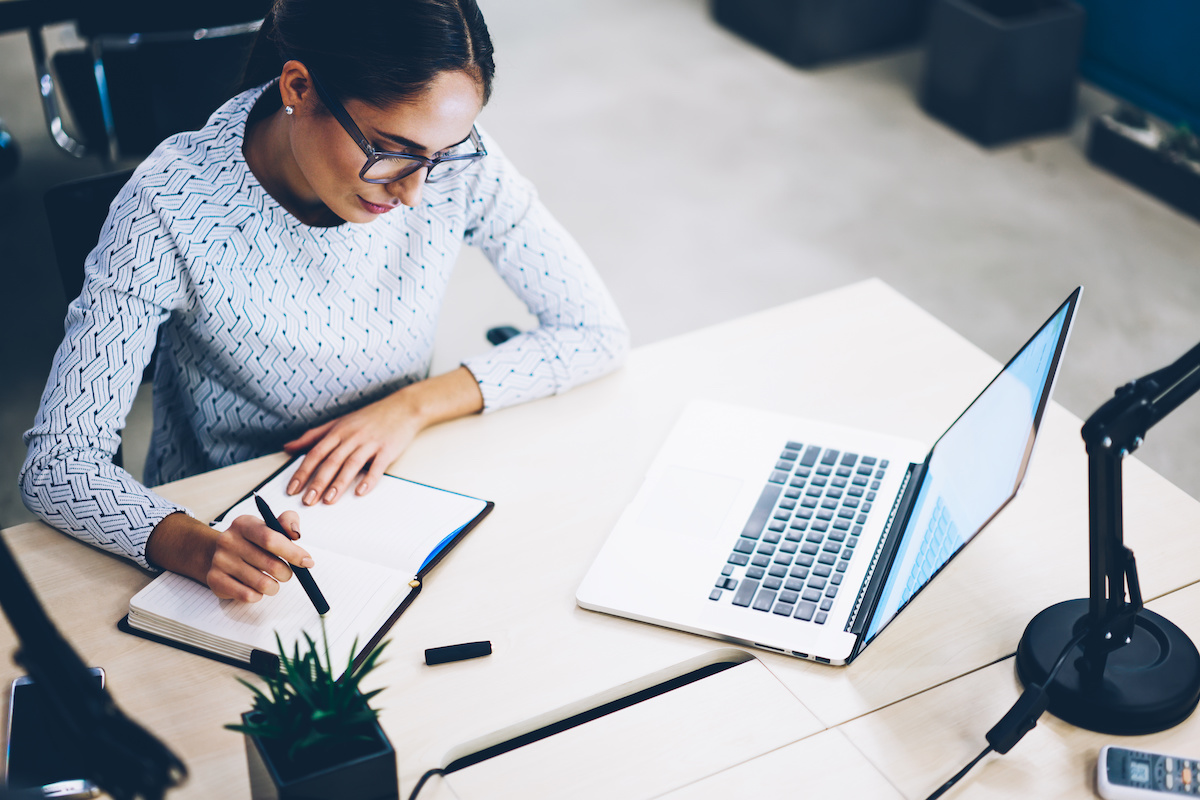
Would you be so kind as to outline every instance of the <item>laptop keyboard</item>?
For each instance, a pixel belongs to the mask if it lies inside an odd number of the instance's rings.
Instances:
[[[948,561],[951,555],[964,544],[956,526],[940,496],[931,516],[901,601],[901,605],[909,600],[913,594],[926,584],[934,572]]]
[[[788,441],[709,597],[720,602],[729,593],[731,605],[824,624],[835,604],[842,581],[889,464],[884,460]]]

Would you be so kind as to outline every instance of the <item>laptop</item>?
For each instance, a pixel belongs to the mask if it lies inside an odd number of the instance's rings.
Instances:
[[[1024,477],[1083,289],[1074,291],[929,450],[919,442],[764,411],[701,400],[690,401],[578,589],[576,599],[581,607],[829,664],[846,664],[859,654],[910,601],[1015,495]]]

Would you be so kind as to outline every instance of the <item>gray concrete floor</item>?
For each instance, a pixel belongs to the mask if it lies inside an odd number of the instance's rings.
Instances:
[[[805,71],[794,69],[714,25],[702,0],[507,0],[483,4],[497,47],[497,89],[481,121],[596,261],[632,328],[636,345],[644,344],[872,276],[879,276],[993,356],[1005,360],[1076,283],[1087,288],[1055,399],[1085,417],[1123,383],[1173,361],[1200,339],[1200,225],[1092,166],[1083,155],[1088,117],[1115,105],[1112,99],[1085,84],[1073,131],[988,151],[926,116],[914,101],[923,58],[919,48]],[[24,453],[19,437],[33,416],[61,328],[61,294],[40,199],[44,188],[100,169],[55,152],[43,128],[26,39],[13,33],[0,37],[0,112],[25,149],[20,173],[0,186],[0,264],[5,278],[0,310],[0,526],[30,519],[16,492],[15,477]],[[527,324],[528,316],[475,252],[461,260],[441,322],[438,367],[484,347],[482,331],[499,322]],[[1200,436],[1200,399],[1195,399],[1153,430],[1138,456],[1193,496],[1200,497],[1200,465],[1193,453]],[[130,467],[137,472],[145,446],[147,403],[142,399],[131,416]]]

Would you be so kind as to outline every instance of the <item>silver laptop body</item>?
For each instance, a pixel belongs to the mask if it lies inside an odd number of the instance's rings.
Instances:
[[[826,423],[702,400],[689,402],[576,593],[581,607],[831,664],[844,664],[853,659],[942,567],[1014,497],[1026,472],[1038,428],[1049,399],[1083,287],[1077,288],[931,448],[921,443]]]

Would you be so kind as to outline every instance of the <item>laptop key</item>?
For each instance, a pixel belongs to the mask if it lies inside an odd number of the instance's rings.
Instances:
[[[868,456],[863,456],[861,462],[863,464],[869,466],[873,466],[876,462],[876,458]]]
[[[768,530],[774,532],[783,532],[787,526],[786,521],[780,520],[773,520],[768,526]]]
[[[715,601],[720,599],[722,595],[722,591],[719,589],[715,589],[710,592],[709,599]]]
[[[768,574],[772,576],[772,577],[781,578],[785,577],[788,573],[788,569],[779,565],[774,565],[768,569]]]
[[[793,486],[792,488],[789,488],[784,491],[784,496],[789,499],[796,499],[800,498],[802,494],[801,490]]]
[[[747,568],[746,573],[746,577],[756,580],[762,579],[766,573],[764,569],[760,567],[752,566]]]
[[[866,495],[866,500],[869,502],[873,502],[876,498],[876,491],[869,491]]]
[[[785,538],[788,542],[800,542],[803,538],[804,535],[802,530],[792,529],[787,532]]]
[[[770,557],[760,554],[755,554],[751,560],[751,563],[755,566],[766,568],[770,563]]]
[[[886,469],[889,465],[889,461],[886,459],[883,460],[879,462],[879,467],[883,469]]]
[[[810,555],[817,555],[820,551],[819,546],[811,542],[806,542],[801,547],[801,552]]]
[[[809,567],[799,566],[794,566],[789,574],[793,577],[791,578],[801,581],[809,576]],[[796,586],[795,589],[798,590],[803,586]]]
[[[831,552],[821,552],[818,557],[818,562],[822,564],[832,565],[836,563],[837,559]]]
[[[834,573],[830,578],[830,583],[834,585],[841,585],[844,575],[843,573]]]
[[[822,465],[835,465],[840,454],[839,450],[829,449],[825,451],[825,453],[821,460]]]
[[[768,483],[763,489],[742,531],[742,535],[752,538],[758,538],[767,523],[782,490],[780,486]]]
[[[836,475],[841,478],[850,478],[853,474],[853,470],[846,466],[839,466],[835,472]]]
[[[815,602],[821,600],[821,592],[817,590],[806,588],[802,594],[802,598],[806,601]]]
[[[826,579],[824,578],[813,576],[808,581],[808,588],[819,591],[824,590],[826,585]],[[724,588],[734,588],[732,587],[721,587]]]
[[[794,617],[806,621],[811,621],[816,611],[817,607],[814,602],[799,602],[794,613]]]
[[[745,554],[738,552],[733,552],[727,562],[739,566],[745,566],[749,561],[749,557]]]
[[[825,588],[825,597],[832,598],[836,597],[839,587],[836,585],[831,584]]]
[[[727,577],[732,575],[734,569],[733,565],[727,564],[722,568],[722,575]]]
[[[848,558],[844,558],[838,562],[835,568],[837,572],[845,572],[848,566]]]
[[[839,553],[842,547],[841,543],[831,539],[826,541],[823,547],[823,550],[833,553]]]
[[[732,590],[736,588],[738,582],[731,578],[721,578],[716,583],[716,588],[730,590]]]
[[[782,537],[778,532],[770,531],[764,535],[762,541],[771,544],[775,544],[779,543]]]
[[[821,601],[820,606],[820,611],[828,611],[832,608],[833,602],[834,602],[832,598],[826,598]]]
[[[734,547],[734,552],[739,553],[753,553],[756,544],[753,540],[740,537]]]
[[[823,508],[817,511],[816,515],[819,520],[828,521],[833,518],[833,508],[836,508],[837,503],[833,503],[831,507]]]
[[[790,592],[795,592],[797,593],[803,588],[804,584],[803,580],[793,577],[785,581],[784,585],[784,589]]]
[[[818,576],[825,578],[829,577],[832,572],[831,567],[825,564],[819,564],[813,568],[813,573]]]
[[[802,450],[804,446],[800,443],[793,441],[789,440],[785,445],[787,449],[798,451]]]
[[[763,581],[763,588],[771,590],[779,590],[782,586],[782,582],[779,578],[769,577]]]
[[[787,460],[779,460],[775,466],[775,470],[784,472],[789,473],[793,467],[792,462]]]
[[[792,604],[781,602],[777,602],[771,611],[774,613],[783,616],[791,616],[794,607]]]
[[[771,475],[768,479],[769,482],[777,484],[784,484],[788,481],[789,473],[777,470],[771,473]]]
[[[765,588],[759,591],[753,603],[753,609],[761,611],[769,611],[773,605],[776,597],[776,592]]]
[[[828,537],[830,541],[841,542],[846,538],[847,534],[844,530],[835,529],[828,532]]]
[[[794,542],[782,542],[779,547],[780,551],[785,552],[790,554],[794,554],[798,549],[799,545]]]
[[[811,554],[803,554],[796,557],[795,562],[798,566],[811,567],[814,560]]]
[[[757,552],[762,555],[769,556],[773,555],[775,551],[775,546],[764,542],[759,545]]]
[[[794,604],[799,598],[799,590],[785,590],[780,593],[778,598],[780,602],[791,604]]]
[[[775,554],[774,561],[775,565],[781,565],[786,567],[791,565],[793,555],[791,553],[780,551]]]
[[[817,624],[824,624],[827,618],[827,613],[822,611],[817,613],[813,621]]]
[[[815,446],[809,446],[805,451],[800,463],[803,467],[811,467],[815,465],[820,454],[820,448]]]
[[[732,600],[734,605],[746,607],[749,606],[760,585],[758,581],[746,579],[742,581]]]
[[[832,474],[832,468],[828,466],[822,465],[816,468],[816,471],[819,476],[828,476]]]

